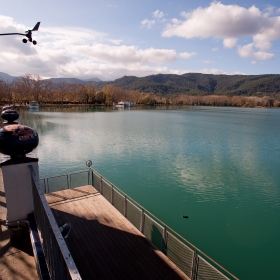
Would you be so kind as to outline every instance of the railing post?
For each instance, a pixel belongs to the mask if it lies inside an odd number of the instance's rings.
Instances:
[[[103,182],[102,175],[100,178],[100,192],[103,196],[103,185],[102,180]]]
[[[143,208],[141,214],[141,218],[140,229],[141,233],[144,233],[144,229],[145,217],[144,210]]]
[[[127,218],[127,197],[125,194],[124,205],[124,217]]]
[[[162,251],[165,255],[166,254],[167,248],[167,233],[166,226],[164,226],[163,231],[162,247]]]
[[[197,253],[197,250],[194,250],[193,261],[192,267],[192,271],[191,280],[197,280],[198,268],[199,261]]]
[[[69,174],[67,174],[67,188],[70,189],[71,187],[71,175],[70,173],[70,177],[69,179]]]
[[[49,178],[47,178],[47,188],[49,194]]]
[[[44,193],[46,194],[47,191],[46,186],[46,178],[44,178]]]
[[[94,188],[95,187],[94,184],[94,173],[92,169],[91,170],[91,184]]]
[[[114,200],[114,196],[113,183],[111,186],[111,204],[113,205]]]

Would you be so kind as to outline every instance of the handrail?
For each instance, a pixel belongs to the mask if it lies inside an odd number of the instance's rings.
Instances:
[[[66,279],[73,279],[78,280],[82,279],[75,264],[66,244],[64,239],[62,236],[55,219],[50,208],[46,199],[43,191],[41,188],[39,180],[35,173],[32,165],[29,165],[31,176],[32,177],[34,209],[35,218],[36,218],[40,233],[43,245],[44,251],[47,261],[49,270],[54,270],[54,276],[58,272],[63,273],[62,270],[66,269],[70,278],[66,276]],[[53,251],[56,243],[61,257],[59,258],[64,264],[59,263],[58,259],[54,260],[50,260]],[[52,236],[45,233],[44,224],[47,221],[49,225],[49,229],[52,234]],[[50,240],[53,238],[46,238],[54,236],[54,240]],[[50,263],[55,267],[52,268],[50,267]],[[59,279],[58,276],[57,274],[54,278]],[[40,218],[43,212],[44,217]]]

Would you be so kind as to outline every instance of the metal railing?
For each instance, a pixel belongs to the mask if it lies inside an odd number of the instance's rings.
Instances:
[[[34,204],[34,214],[38,227],[45,257],[51,279],[57,279],[61,280],[68,279],[73,279],[77,280],[82,279],[79,273],[70,253],[63,237],[62,236],[51,210],[46,199],[44,195],[44,191],[40,188],[40,182],[35,173],[32,166],[29,166],[30,170],[32,179],[33,202]]]
[[[48,193],[60,190],[69,189],[70,189],[84,185],[86,185],[90,184],[90,172],[87,170],[81,170],[83,171],[72,172],[71,174],[67,174],[52,176],[45,176],[45,178],[40,178],[40,182],[43,187],[45,193]]]
[[[70,177],[74,177],[78,174],[83,174],[84,178],[84,181],[88,180],[88,184],[90,184],[105,197],[105,199],[109,202],[137,228],[155,247],[161,251],[192,280],[209,279],[213,280],[238,279],[232,274],[204,253],[176,232],[131,198],[109,181],[97,172],[91,168],[87,171],[84,171],[61,176],[58,177],[65,179],[64,185],[70,186],[67,188],[71,188],[71,184],[67,185]],[[50,178],[55,178],[53,175],[52,177],[41,179],[46,191],[54,189],[59,190],[63,183],[60,183],[58,186],[50,185]]]

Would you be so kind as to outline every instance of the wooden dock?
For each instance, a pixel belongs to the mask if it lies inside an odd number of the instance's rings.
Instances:
[[[3,184],[2,171],[0,167],[0,280],[22,280],[39,279],[38,277],[34,258],[28,230],[23,230],[21,236],[18,240],[11,242],[10,237],[10,232],[6,227],[2,225],[6,220],[6,212],[7,214],[6,204],[5,193]]]
[[[137,229],[120,213],[95,189],[91,186],[84,186],[78,188],[51,193],[46,195],[47,200],[57,221],[58,225],[62,224],[66,222],[70,222],[72,226],[71,232],[66,240],[69,249],[80,273],[82,279],[173,279],[189,279],[184,273],[161,252],[152,245],[144,236],[141,232]]]

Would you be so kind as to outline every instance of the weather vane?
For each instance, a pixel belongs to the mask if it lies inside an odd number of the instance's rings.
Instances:
[[[0,36],[11,35],[22,35],[27,37],[29,39],[27,40],[25,37],[22,41],[24,42],[22,43],[27,43],[27,41],[33,42],[32,43],[35,45],[38,43],[34,40],[32,40],[32,31],[38,31],[40,24],[40,22],[37,22],[37,23],[32,30],[25,31],[25,34],[21,33],[6,33],[0,34]]]

